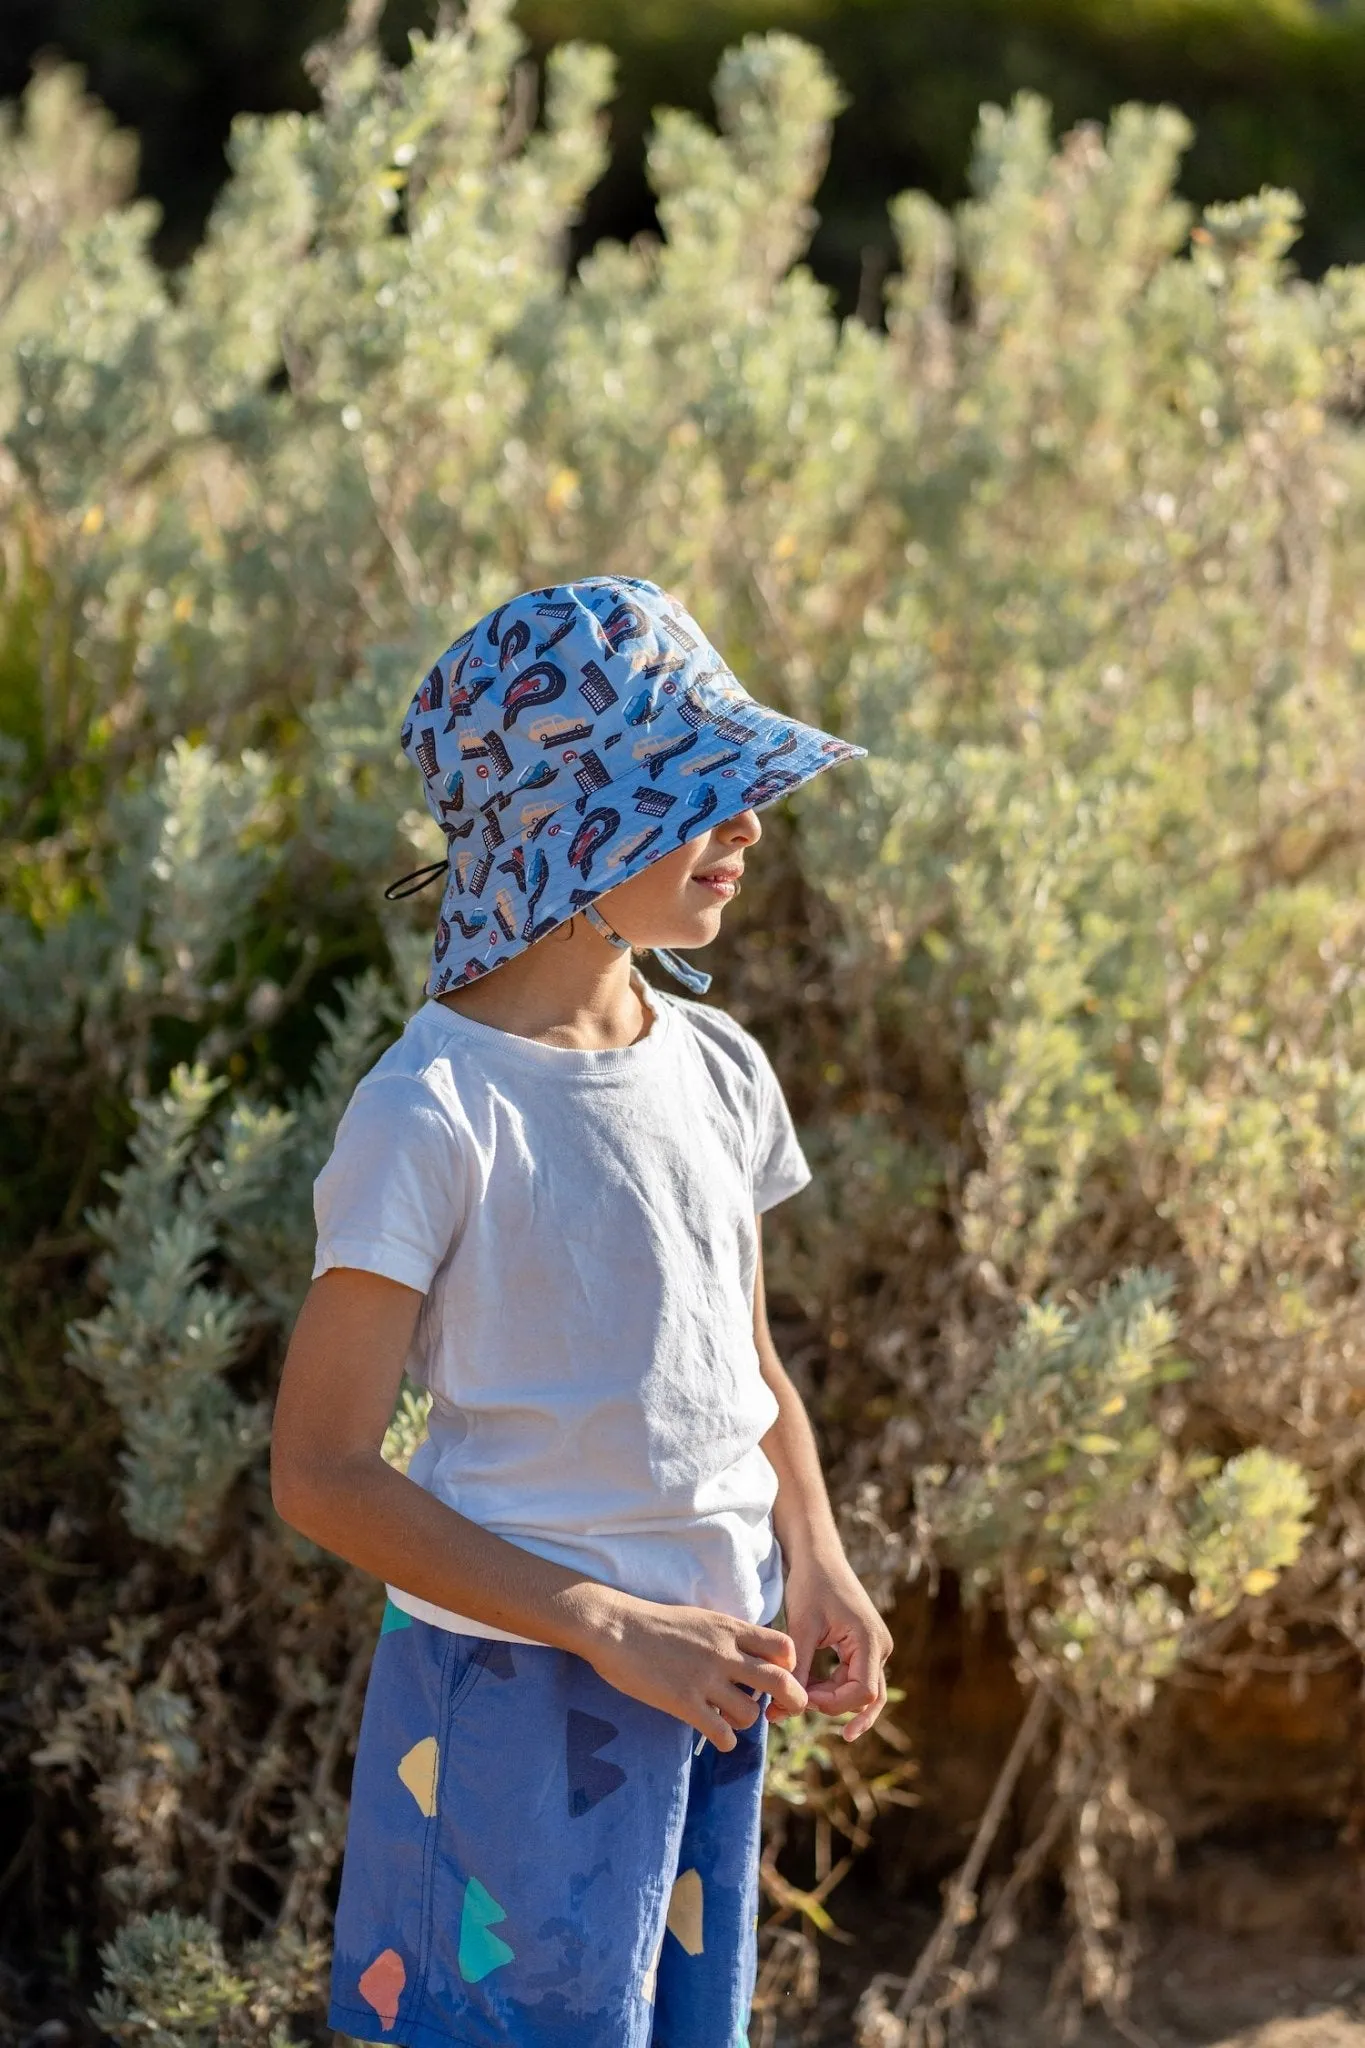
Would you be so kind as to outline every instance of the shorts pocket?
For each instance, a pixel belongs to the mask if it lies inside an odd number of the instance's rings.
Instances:
[[[436,1688],[441,1711],[434,1719],[440,1733],[425,1738],[406,1753],[398,1772],[418,1803],[424,1817],[420,1956],[418,1969],[410,1986],[408,2011],[417,2016],[422,2012],[431,1957],[437,1862],[440,1853],[441,1815],[448,1802],[452,1744],[457,1738],[457,1718],[487,1669],[488,1639],[441,1629],[429,1623],[413,1623],[444,1640],[439,1647],[440,1673]]]
[[[421,2019],[430,1969],[443,1797],[448,1808],[449,1757],[460,1732],[459,1716],[486,1671],[486,1639],[443,1630],[389,1605],[385,1613],[368,1685],[356,1761],[336,1923],[332,1980],[332,2025],[363,2039],[389,2038],[395,2024],[413,2025]]]

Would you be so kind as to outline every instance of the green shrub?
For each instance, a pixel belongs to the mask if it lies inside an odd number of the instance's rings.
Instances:
[[[1183,121],[1134,106],[1054,147],[1040,102],[985,113],[969,202],[953,219],[911,194],[893,212],[903,258],[885,332],[839,320],[802,262],[836,89],[809,47],[775,34],[730,51],[717,78],[718,134],[688,115],[661,116],[650,150],[664,239],[600,248],[565,282],[564,237],[602,165],[607,58],[570,45],[552,63],[543,122],[528,129],[508,82],[519,47],[502,4],[485,0],[391,71],[357,32],[325,55],[321,113],[236,124],[232,176],[195,260],[168,278],[147,257],[152,211],[118,201],[99,117],[57,85],[0,144],[4,357],[0,1018],[13,1085],[6,1324],[17,1333],[43,1258],[67,1258],[66,1336],[31,1317],[14,1417],[43,1468],[15,1488],[28,1606],[14,1623],[25,1656],[47,1662],[25,1739],[45,1786],[94,1800],[107,1951],[106,2025],[187,2048],[253,1998],[271,2028],[310,1995],[298,1947],[323,1940],[377,1591],[278,1528],[260,1460],[270,1382],[310,1270],[310,1188],[349,1090],[419,999],[431,907],[384,903],[382,881],[439,853],[397,747],[398,711],[434,648],[508,592],[596,566],[676,584],[755,689],[863,739],[873,757],[776,818],[724,988],[774,1049],[823,1172],[772,1233],[773,1292],[806,1318],[825,1362],[812,1390],[854,1556],[887,1604],[927,1558],[1002,1607],[1025,1675],[1068,1712],[1051,1787],[1088,1994],[1118,2009],[1128,1953],[1097,1871],[1141,1830],[1121,1743],[1180,1661],[1304,1618],[1355,1641],[1354,1533],[1344,1485],[1357,1463],[1365,1132],[1359,583],[1365,278],[1339,271],[1308,287],[1288,267],[1295,204],[1277,191],[1191,219],[1171,195]],[[115,1488],[128,1529],[125,1583],[87,1583],[77,1516],[47,1520],[42,1473],[69,1475],[87,1522]],[[99,1386],[123,1444],[83,1420],[88,1463],[74,1482],[41,1405],[67,1364]]]

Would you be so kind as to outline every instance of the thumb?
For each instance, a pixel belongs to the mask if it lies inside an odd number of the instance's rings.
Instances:
[[[823,1640],[823,1631],[817,1618],[813,1617],[806,1618],[788,1615],[788,1630],[795,1648],[796,1658],[793,1675],[804,1690],[809,1691],[811,1669],[814,1657]]]
[[[786,1618],[786,1629],[794,1647],[795,1659],[791,1673],[804,1691],[808,1693],[813,1659],[823,1640],[823,1628],[817,1618],[804,1619],[799,1615],[788,1611]],[[772,1722],[788,1718],[787,1711],[771,1703],[765,1711],[765,1720]]]

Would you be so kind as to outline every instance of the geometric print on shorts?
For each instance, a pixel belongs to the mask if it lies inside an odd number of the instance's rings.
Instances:
[[[767,1725],[762,1715],[728,1753],[697,1743],[692,1727],[613,1689],[581,1658],[562,1650],[453,1633],[405,1615],[390,1603],[385,1612],[362,1714],[335,1936],[330,2025],[355,2039],[431,2048],[743,2048],[755,1978],[761,1802]]]

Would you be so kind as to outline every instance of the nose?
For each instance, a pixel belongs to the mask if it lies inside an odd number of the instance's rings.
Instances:
[[[748,809],[737,814],[717,828],[718,834],[733,844],[746,847],[755,844],[761,837],[763,827],[756,811]]]

